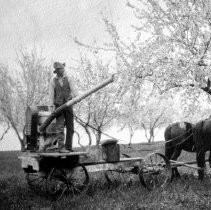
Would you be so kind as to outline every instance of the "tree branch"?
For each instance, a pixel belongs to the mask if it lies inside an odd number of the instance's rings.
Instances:
[[[4,136],[6,135],[10,128],[10,125],[7,121],[7,127],[2,134],[0,138],[0,141],[3,140]]]

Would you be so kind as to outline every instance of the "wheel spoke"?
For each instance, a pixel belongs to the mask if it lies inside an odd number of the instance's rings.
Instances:
[[[47,182],[46,189],[47,187],[49,193],[55,196],[59,199],[65,194],[70,193],[71,193],[73,198],[76,194],[80,194],[86,187],[88,187],[89,178],[88,173],[84,166],[80,165],[78,165],[73,168],[67,169],[59,169],[55,168],[50,172],[48,178],[47,177]]]
[[[66,191],[68,187],[66,186],[65,186],[62,191],[60,195],[58,196],[57,200],[61,199],[64,194]]]
[[[150,190],[151,190],[158,187],[164,187],[169,183],[171,175],[171,169],[169,160],[163,155],[159,153],[152,153],[145,158],[143,162],[145,162],[140,170],[140,172],[139,177],[141,182],[144,186]]]
[[[34,172],[32,173],[26,172],[26,179],[28,184],[31,189],[37,193],[39,193],[39,194],[43,192],[45,190],[44,185],[45,187],[46,177],[44,176],[40,176],[42,175],[38,172]]]

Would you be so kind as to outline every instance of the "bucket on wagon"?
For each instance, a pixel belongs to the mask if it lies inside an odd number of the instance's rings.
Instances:
[[[101,141],[102,149],[102,156],[103,160],[107,161],[108,162],[118,162],[120,159],[120,147],[118,143],[117,145],[117,140],[111,139],[107,139],[109,140],[106,140],[102,142]]]

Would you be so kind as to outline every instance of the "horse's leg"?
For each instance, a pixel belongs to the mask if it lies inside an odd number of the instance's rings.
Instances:
[[[210,169],[211,167],[211,149],[209,152],[209,160],[208,158],[209,164]]]
[[[176,147],[172,156],[171,159],[176,161],[179,156],[180,156],[182,149],[180,147]],[[178,170],[176,166],[175,168],[171,169],[174,170],[174,176],[176,177],[180,177],[179,171]]]
[[[196,158],[198,167],[202,168],[198,170],[198,176],[199,180],[203,180],[204,176],[205,162],[205,152],[202,150],[201,150],[197,152]]]
[[[165,148],[165,154],[166,158],[168,158],[170,160],[174,152],[175,148],[176,147],[166,145]],[[175,171],[176,170],[172,169],[172,173],[171,180],[172,181],[175,176],[175,173],[174,175]]]

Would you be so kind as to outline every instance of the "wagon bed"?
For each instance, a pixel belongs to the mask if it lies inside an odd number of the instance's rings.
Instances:
[[[171,171],[170,162],[161,154],[157,153],[153,153],[145,157],[120,158],[118,161],[112,161],[100,160],[96,161],[90,160],[87,161],[88,152],[73,152],[69,153],[47,152],[39,153],[25,152],[20,155],[21,165],[24,170],[28,184],[35,191],[44,191],[48,194],[55,196],[59,199],[68,191],[75,195],[85,191],[89,185],[89,175],[93,172],[104,172],[106,180],[112,184],[112,174],[127,173],[138,175],[141,183],[150,190],[156,187],[164,187],[169,182],[171,175]]]

